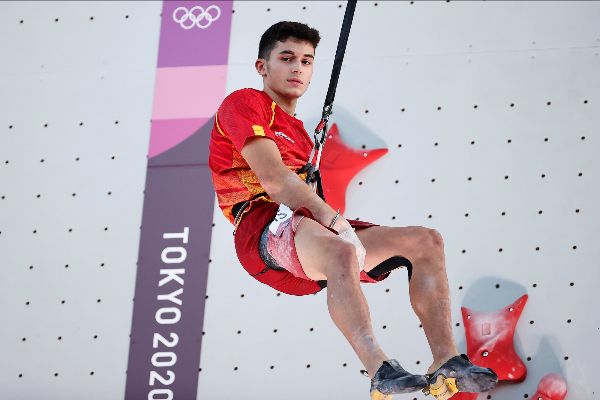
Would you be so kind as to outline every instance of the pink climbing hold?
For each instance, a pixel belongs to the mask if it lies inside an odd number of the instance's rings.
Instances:
[[[534,400],[564,400],[566,396],[567,392],[567,384],[564,378],[560,375],[556,373],[551,373],[544,376],[540,381],[536,392],[532,398]]]
[[[487,313],[481,312],[476,312],[464,307],[461,308],[466,333],[467,351],[468,356],[473,363],[480,366],[490,368],[497,374],[500,381],[522,382],[526,377],[527,369],[524,363],[516,353],[514,349],[514,334],[517,323],[528,298],[526,293],[510,305],[494,312]]]

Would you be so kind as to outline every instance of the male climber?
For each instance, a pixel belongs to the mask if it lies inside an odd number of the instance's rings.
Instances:
[[[306,184],[301,169],[306,163],[313,144],[301,121],[294,117],[297,101],[307,90],[312,76],[316,48],[320,40],[319,32],[301,23],[282,21],[269,27],[261,37],[255,68],[263,80],[263,91],[248,88],[235,91],[226,97],[218,109],[210,141],[209,164],[220,207],[227,219],[235,226],[234,241],[238,257],[245,270],[257,280],[282,292],[295,295],[313,294],[326,287],[328,309],[334,323],[347,339],[371,377],[371,399],[390,399],[392,394],[423,390],[441,399],[447,399],[458,391],[484,392],[493,388],[498,378],[492,370],[473,365],[465,355],[460,355],[453,339],[449,294],[442,237],[436,230],[420,227],[385,227],[362,221],[347,220],[333,209]],[[359,282],[376,282],[384,279],[399,265],[408,268],[410,302],[424,329],[434,360],[424,376],[405,371],[395,359],[390,359],[379,346],[373,333],[368,306]]]

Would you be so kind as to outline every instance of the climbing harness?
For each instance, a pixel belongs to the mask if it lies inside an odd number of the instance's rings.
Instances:
[[[301,173],[307,172],[306,183],[325,201],[319,168],[323,149],[327,135],[327,126],[329,118],[332,113],[332,108],[341,69],[357,0],[349,0],[347,4],[340,34],[328,90],[322,112],[322,116],[320,121],[315,129],[314,136],[314,144],[307,162],[298,172]]]

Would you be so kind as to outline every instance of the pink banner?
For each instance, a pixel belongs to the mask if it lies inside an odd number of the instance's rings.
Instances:
[[[152,116],[152,122],[137,272],[125,399],[195,399],[198,391],[198,379],[214,202],[214,193],[208,165],[208,143],[216,109],[225,95],[228,51],[231,26],[232,2],[190,1],[164,1],[163,8],[158,60]]]

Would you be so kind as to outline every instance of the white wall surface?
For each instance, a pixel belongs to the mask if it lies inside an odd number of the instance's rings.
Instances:
[[[570,384],[569,399],[597,398],[591,366],[599,356],[600,313],[588,312],[599,279],[597,238],[599,165],[600,83],[600,2],[358,2],[331,119],[339,124],[345,142],[357,148],[389,147],[389,153],[359,173],[349,185],[346,216],[393,226],[422,225],[438,229],[444,236],[452,299],[455,336],[462,350],[466,350],[460,305],[487,312],[507,305],[526,292],[530,297],[517,328],[514,345],[530,371],[525,383],[501,386],[491,394],[494,399],[512,399],[532,396],[542,375],[559,371]],[[276,397],[267,393],[276,393],[291,399],[368,398],[368,380],[357,373],[363,367],[328,315],[325,292],[303,298],[288,297],[254,281],[239,266],[231,246],[231,228],[217,209],[213,244],[198,397],[215,399]],[[253,65],[261,33],[274,22],[288,19],[301,21],[319,29],[323,39],[316,51],[315,75],[296,112],[309,130],[315,126],[323,104],[344,10],[337,2],[235,2],[227,92],[243,87],[263,88]],[[426,339],[409,305],[406,271],[399,271],[379,285],[362,285],[370,303],[374,329],[384,350],[412,371],[424,373],[431,361]],[[426,398],[421,393],[397,398]]]
[[[124,395],[136,269],[150,127],[150,121],[162,3],[158,2],[0,2],[0,256],[3,278],[0,282],[0,308],[4,317],[0,325],[0,341],[5,348],[0,369],[0,399],[119,399]]]

